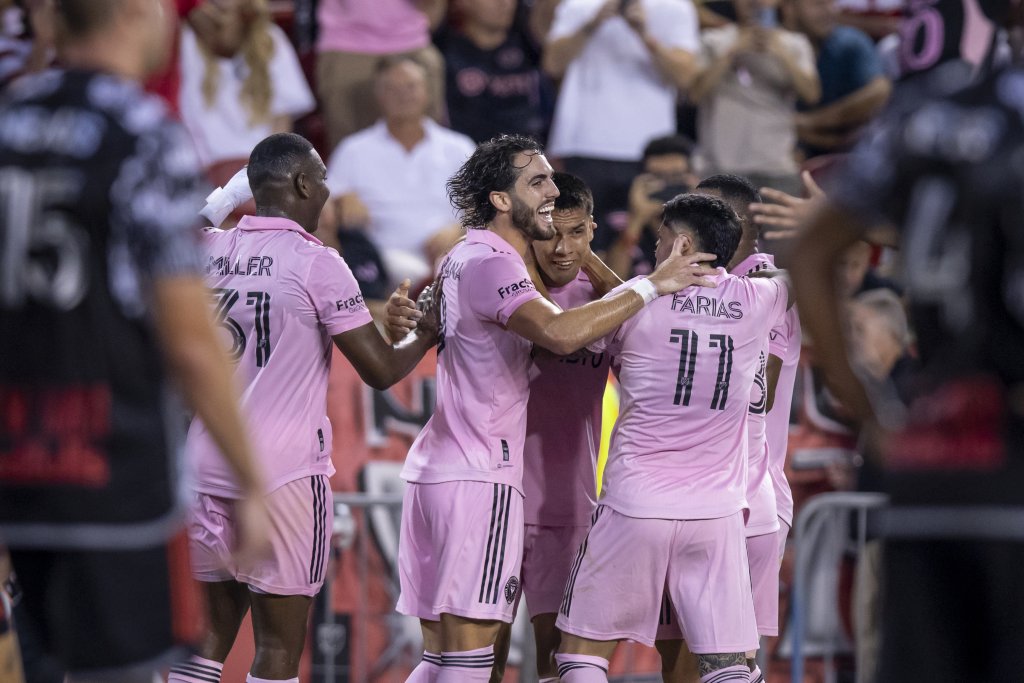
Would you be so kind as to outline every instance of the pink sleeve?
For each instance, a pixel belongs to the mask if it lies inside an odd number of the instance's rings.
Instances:
[[[473,275],[469,277],[464,276],[467,282],[472,283],[468,293],[470,308],[475,314],[484,319],[498,322],[504,326],[519,307],[528,302],[542,297],[535,287],[521,258],[514,255],[499,252],[478,261],[473,266]]]
[[[337,252],[332,249],[326,249],[314,259],[307,278],[306,287],[319,319],[330,335],[334,336],[372,322],[369,312],[354,276],[347,265]]]
[[[778,326],[784,324],[784,317],[787,311],[788,297],[788,287],[780,278],[748,278],[747,280],[755,289],[754,295],[756,301],[760,304],[759,309],[765,311],[766,316],[763,320],[773,333]]]
[[[781,358],[785,358],[789,345],[789,334],[788,323],[785,313],[774,328],[770,331],[769,342],[769,354]]]

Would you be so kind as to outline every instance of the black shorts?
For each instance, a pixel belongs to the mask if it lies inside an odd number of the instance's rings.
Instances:
[[[908,681],[927,681],[931,683],[993,683],[1020,679],[1020,655],[1024,650],[1024,543],[993,541],[922,541],[886,540],[883,550],[883,599],[882,652],[877,683],[904,683]]]
[[[203,606],[199,589],[191,577],[185,535],[181,534],[164,546],[136,551],[70,551],[10,550],[11,559],[22,593],[17,630],[26,634],[44,655],[52,656],[69,672],[122,668],[175,656],[177,647],[197,643],[203,624]]]

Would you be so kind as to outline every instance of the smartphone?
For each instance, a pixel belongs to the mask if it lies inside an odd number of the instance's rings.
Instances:
[[[673,184],[665,187],[659,191],[651,194],[650,198],[657,201],[666,202],[681,194],[689,192],[691,188],[683,184]]]
[[[771,29],[778,27],[778,18],[777,9],[771,5],[766,7],[760,7],[757,12],[757,22],[761,27]]]

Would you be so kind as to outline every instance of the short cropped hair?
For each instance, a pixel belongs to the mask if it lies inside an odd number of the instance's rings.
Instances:
[[[290,177],[308,161],[310,153],[313,149],[312,144],[302,136],[292,133],[281,133],[271,135],[258,143],[251,153],[247,171],[250,187],[258,201],[261,192],[268,184],[287,182]]]
[[[720,199],[706,195],[692,194],[683,194],[664,204],[663,222],[676,233],[687,227],[694,233],[701,251],[714,254],[717,259],[711,264],[715,267],[724,267],[730,262],[740,241],[742,230],[736,213]]]
[[[593,214],[594,202],[592,192],[583,180],[572,174],[561,172],[555,172],[552,177],[553,181],[560,193],[555,200],[555,210],[573,210],[582,208],[587,215]]]
[[[892,290],[884,288],[865,291],[854,298],[855,303],[869,309],[882,318],[886,327],[902,348],[906,349],[910,342],[910,334],[906,311],[901,300]]]
[[[758,190],[747,178],[733,174],[716,174],[701,180],[695,189],[699,190],[704,189],[718,191],[726,201],[732,202],[746,206],[752,203],[759,203],[763,200]]]
[[[674,154],[682,155],[688,158],[692,155],[694,146],[692,142],[686,137],[681,135],[670,135],[652,139],[648,142],[643,151],[642,156],[642,162],[646,162],[650,157]]]
[[[501,135],[479,145],[472,155],[447,182],[446,189],[452,206],[459,211],[462,225],[468,229],[481,228],[496,217],[497,211],[490,200],[490,193],[508,191],[513,187],[522,169],[515,165],[516,156],[521,153],[533,155],[542,153],[541,145],[530,137],[519,135]]]
[[[87,36],[104,27],[110,22],[120,8],[122,0],[56,0],[55,7],[55,16],[58,22],[64,29],[70,38],[79,38]]]

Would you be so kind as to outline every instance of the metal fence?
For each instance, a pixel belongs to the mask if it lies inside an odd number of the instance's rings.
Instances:
[[[862,558],[868,538],[868,512],[884,508],[888,497],[877,493],[824,493],[809,500],[797,517],[794,531],[795,557],[794,578],[791,595],[792,615],[787,641],[791,650],[791,683],[804,683],[805,660],[809,657],[821,657],[824,661],[825,683],[834,683],[838,679],[836,661],[839,656],[853,656],[853,647],[843,630],[838,608],[840,568],[844,558]]]

